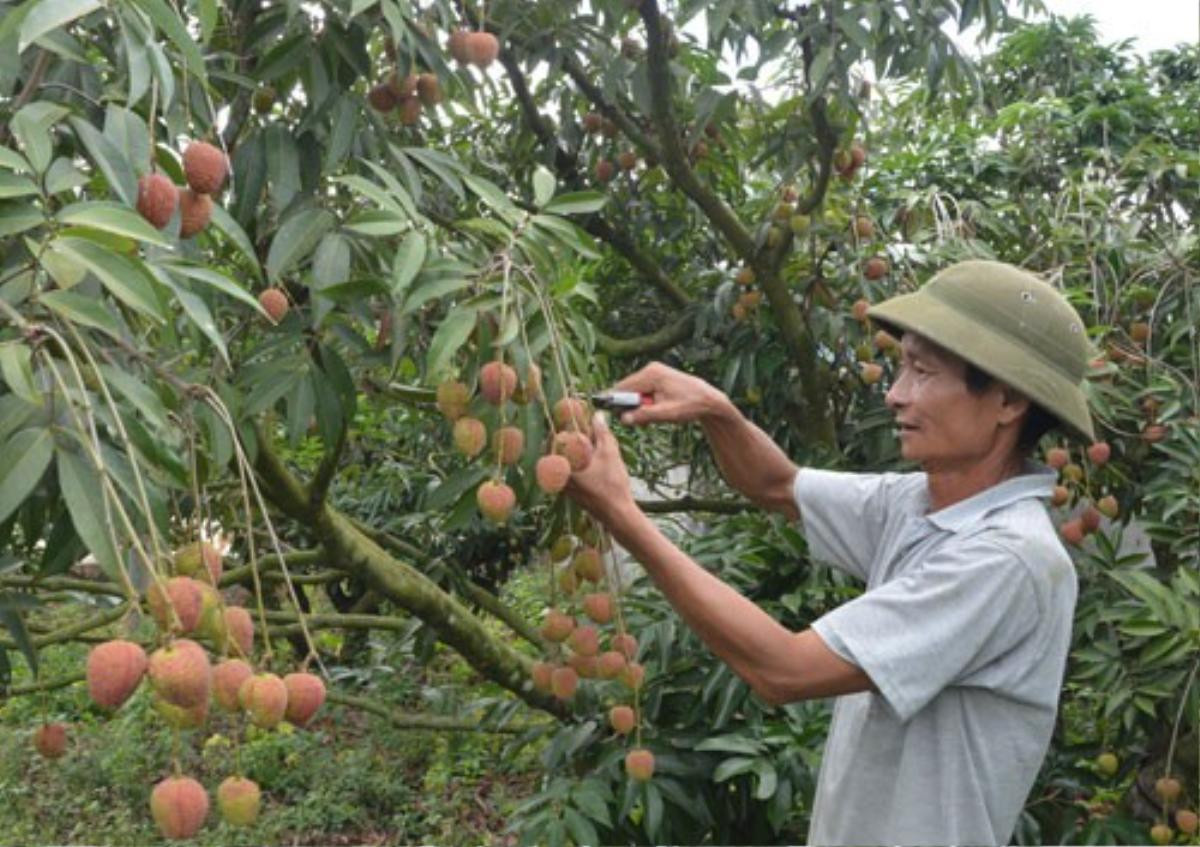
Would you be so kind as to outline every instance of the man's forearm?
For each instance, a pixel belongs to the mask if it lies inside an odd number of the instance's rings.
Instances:
[[[776,501],[780,492],[788,489],[798,468],[766,433],[744,417],[727,398],[721,395],[720,401],[714,401],[713,410],[701,419],[702,426],[722,474],[730,485],[758,505],[770,508],[779,508],[783,504]]]

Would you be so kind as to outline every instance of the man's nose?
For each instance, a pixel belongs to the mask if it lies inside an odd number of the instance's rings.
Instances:
[[[885,394],[885,404],[889,410],[895,411],[907,403],[906,390],[903,386],[905,382],[902,375],[898,374]]]

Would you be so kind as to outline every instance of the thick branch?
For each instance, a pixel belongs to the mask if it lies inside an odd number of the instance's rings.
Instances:
[[[437,731],[456,731],[519,734],[545,724],[530,723],[526,722],[491,726],[472,718],[463,719],[437,715],[398,712],[369,699],[345,694],[340,692],[330,691],[327,696],[328,701],[342,705],[352,707],[374,714],[387,720],[393,725],[401,729]]]
[[[749,510],[751,505],[744,502],[720,499],[704,499],[687,496],[679,499],[667,501],[636,501],[639,508],[647,514],[662,513],[689,512],[693,511],[726,514],[737,514]]]
[[[310,504],[315,508],[323,504],[327,496],[329,488],[333,480],[339,462],[345,448],[350,421],[344,421],[335,444],[327,448],[309,486],[308,495]]]
[[[670,348],[689,338],[692,334],[696,311],[690,310],[675,322],[647,335],[626,339],[614,338],[598,331],[596,333],[597,343],[601,350],[609,356],[626,358],[653,354]]]
[[[30,74],[24,86],[10,106],[11,114],[15,114],[28,102],[39,85],[49,65],[52,55],[50,51],[39,48],[39,53]],[[10,130],[8,124],[0,126],[0,144],[7,143],[10,136]]]

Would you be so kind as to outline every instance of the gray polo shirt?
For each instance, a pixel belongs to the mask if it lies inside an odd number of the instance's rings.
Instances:
[[[866,582],[866,591],[811,624],[832,651],[862,668],[879,690],[837,697],[819,776],[808,843],[819,845],[1007,844],[1050,744],[1070,641],[1077,586],[1075,571],[1040,498],[1049,498],[1056,478],[1052,470],[1030,462],[1022,474],[939,511],[929,514],[926,474],[858,474],[802,469],[794,481],[794,493],[812,555]]]

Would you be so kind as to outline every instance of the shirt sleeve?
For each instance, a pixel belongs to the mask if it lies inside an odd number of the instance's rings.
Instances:
[[[1041,615],[1033,578],[1017,554],[990,541],[969,538],[933,555],[913,571],[868,591],[816,620],[812,627],[832,649],[863,669],[901,720],[906,721],[927,705],[940,691],[1003,656],[1033,632]]]
[[[866,582],[888,519],[889,505],[895,502],[894,491],[902,477],[897,474],[864,474],[801,468],[793,481],[793,493],[810,551],[816,559],[826,562]]]

